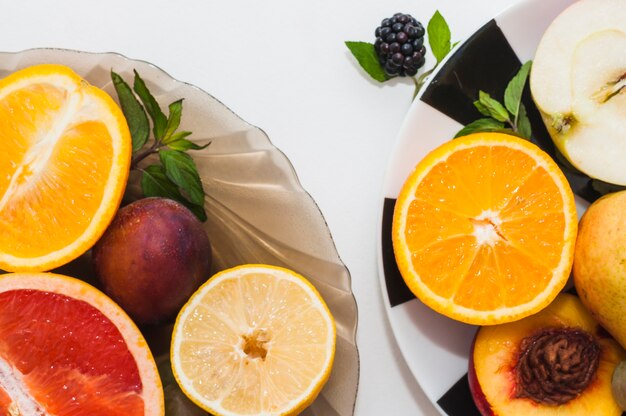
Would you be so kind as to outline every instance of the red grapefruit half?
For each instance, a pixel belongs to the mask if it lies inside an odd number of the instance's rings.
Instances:
[[[119,306],[101,292],[84,282],[62,275],[47,273],[14,273],[0,276],[0,415],[111,416],[164,415],[163,390],[154,360],[145,340],[135,325]]]

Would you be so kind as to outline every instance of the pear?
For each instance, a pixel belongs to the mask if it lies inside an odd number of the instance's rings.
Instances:
[[[566,9],[553,21],[544,34],[538,46],[530,76],[530,86],[533,98],[555,144],[562,154],[577,168],[591,177],[619,185],[626,185],[626,0],[581,0]]]
[[[624,325],[624,316],[626,316],[626,214],[626,191],[620,191],[603,197],[591,204],[581,219],[579,226],[575,249],[573,268],[574,283],[579,297],[594,318],[620,343],[622,347],[626,347],[626,325]]]

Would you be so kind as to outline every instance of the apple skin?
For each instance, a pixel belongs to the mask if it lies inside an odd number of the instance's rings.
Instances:
[[[618,363],[626,358],[626,352],[591,316],[577,296],[561,293],[548,307],[538,313],[514,322],[479,328],[473,340],[468,365],[468,380],[471,393],[477,408],[483,416],[506,416],[513,415],[536,416],[557,416],[561,415],[576,416],[600,415],[605,416],[622,416],[622,411],[613,396],[611,387],[612,375]],[[590,382],[576,397],[562,404],[556,405],[537,402],[532,399],[518,396],[516,382],[518,380],[516,366],[520,356],[520,346],[525,338],[538,334],[545,330],[552,331],[559,328],[587,332],[597,343],[600,351],[597,369]]]
[[[211,259],[211,248],[209,239],[199,220],[182,204],[166,198],[146,198],[134,202],[120,209],[110,226],[93,249],[93,259],[96,275],[104,292],[120,305],[138,325],[158,324],[173,318],[193,292],[210,277]]]

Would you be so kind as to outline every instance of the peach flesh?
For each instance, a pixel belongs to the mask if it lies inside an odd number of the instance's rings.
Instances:
[[[595,414],[606,416],[618,416],[622,414],[611,393],[611,376],[616,365],[625,358],[626,354],[619,344],[606,333],[585,309],[577,297],[569,294],[560,294],[551,305],[537,314],[508,324],[480,328],[475,337],[470,353],[468,377],[469,386],[475,403],[482,416],[513,415],[535,416],[544,415],[564,415],[573,416]],[[579,351],[584,351],[584,359],[577,361],[585,365],[576,368],[571,387],[575,390],[573,397],[561,396],[562,404],[541,402],[542,397],[534,398],[528,397],[526,387],[520,387],[518,370],[520,359],[525,353],[524,345],[528,345],[528,341],[542,340],[538,336],[544,334],[550,335],[553,331],[569,333],[567,338],[574,340],[571,345],[578,343]],[[591,343],[597,343],[600,352],[596,368],[592,362],[588,368],[587,354],[594,355],[586,349],[589,345],[576,331],[582,331],[591,337]],[[555,385],[557,391],[564,391],[564,385],[560,383]],[[545,391],[552,391],[549,383],[541,385]],[[561,380],[562,373],[554,377],[550,375],[549,380]],[[593,374],[590,378],[585,375],[587,369]],[[543,338],[553,340],[552,335]],[[567,357],[567,349],[561,351]],[[551,347],[557,346],[556,339]],[[543,351],[553,351],[550,347]],[[543,359],[544,355],[534,356]]]

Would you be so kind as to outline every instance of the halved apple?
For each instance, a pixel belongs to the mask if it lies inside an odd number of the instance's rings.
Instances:
[[[620,416],[622,411],[612,395],[611,378],[617,364],[626,357],[626,353],[621,347],[594,319],[576,296],[562,293],[547,307],[536,314],[511,323],[480,328],[475,338],[470,356],[468,377],[471,393],[482,416],[508,416],[512,415],[535,416],[587,416],[591,415]]]
[[[531,92],[553,141],[562,154],[577,168],[591,177],[626,186],[626,0],[581,0],[566,9],[553,21],[542,37],[535,56],[530,77]]]

